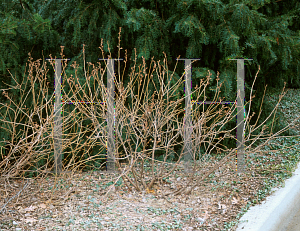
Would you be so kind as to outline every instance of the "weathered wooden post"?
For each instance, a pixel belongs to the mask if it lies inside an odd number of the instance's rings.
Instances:
[[[237,173],[239,174],[245,171],[245,159],[244,154],[245,156],[244,141],[244,123],[245,115],[244,108],[245,92],[244,81],[245,77],[244,68],[244,60],[254,60],[252,59],[229,59],[232,60],[237,60],[237,127],[236,132],[237,144],[236,142],[237,148],[236,157],[237,169]]]
[[[54,96],[55,94],[54,103],[54,129],[53,133],[54,141],[54,170],[56,174],[60,174],[62,171],[62,119],[61,115],[62,113],[61,92],[61,60],[70,60],[68,59],[55,59],[55,74],[54,83],[55,89]]]
[[[192,148],[192,119],[191,112],[192,108],[191,99],[191,68],[192,70],[191,64],[191,60],[201,60],[199,59],[176,59],[179,60],[185,60],[185,106],[184,127],[184,169],[186,173],[191,173],[192,171],[192,162],[194,159]]]
[[[122,59],[112,59],[108,58],[110,59],[98,59],[101,60],[108,60],[107,71],[107,105],[108,109],[107,118],[107,131],[108,135],[107,140],[107,161],[106,163],[107,171],[114,172],[115,172],[115,136],[114,132],[115,124],[115,114],[114,97],[115,93],[114,74],[114,60],[124,60]]]

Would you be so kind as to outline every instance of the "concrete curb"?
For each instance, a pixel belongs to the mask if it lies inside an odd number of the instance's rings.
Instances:
[[[297,168],[293,174],[293,176],[285,181],[285,188],[275,189],[272,195],[268,196],[265,201],[260,204],[250,208],[239,220],[239,224],[236,231],[270,231],[285,230],[289,222],[294,216],[300,208],[300,162]],[[244,221],[248,220],[248,222]]]

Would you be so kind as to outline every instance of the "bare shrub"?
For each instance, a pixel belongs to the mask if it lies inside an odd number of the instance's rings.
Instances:
[[[122,178],[127,186],[128,190],[150,190],[155,182],[158,182],[169,175],[179,166],[184,155],[183,148],[176,162],[167,162],[168,157],[174,153],[174,146],[178,145],[176,138],[184,135],[184,124],[178,120],[178,114],[182,112],[179,105],[184,102],[184,98],[176,101],[172,100],[178,88],[182,86],[184,80],[180,80],[174,85],[169,85],[175,71],[170,75],[165,65],[161,68],[160,61],[156,63],[152,57],[153,68],[146,72],[145,61],[143,67],[143,73],[134,73],[135,67],[130,75],[130,83],[124,87],[121,80],[115,82],[115,86],[120,94],[115,103],[115,132],[116,152],[121,145],[126,153],[116,153],[115,158],[119,173],[118,179]],[[10,129],[2,128],[11,134],[11,141],[6,141],[10,147],[9,153],[3,157],[0,164],[1,176],[8,178],[19,176],[23,176],[30,167],[36,166],[35,172],[42,173],[49,173],[53,168],[53,139],[52,135],[53,125],[53,94],[48,101],[47,67],[45,61],[40,69],[40,60],[33,62],[31,56],[25,85],[26,87],[29,79],[31,86],[29,92],[21,89],[22,84],[17,83],[20,90],[21,102],[18,106],[13,102],[6,91],[2,92],[10,101],[9,105],[1,103],[1,111],[6,107],[6,113],[12,109],[15,117],[8,120],[0,120],[9,125]],[[222,105],[222,108],[216,111],[217,105],[211,105],[198,119],[194,124],[192,138],[194,159],[192,172],[186,175],[189,177],[185,187],[165,194],[172,194],[176,195],[182,193],[188,194],[208,176],[235,155],[235,149],[220,148],[216,146],[225,138],[236,138],[229,133],[237,128],[224,132],[222,128],[226,123],[236,116],[236,107],[234,103],[232,106]],[[65,153],[65,156],[70,156],[68,163],[63,163],[64,171],[75,171],[89,162],[101,159],[100,155],[86,157],[77,155],[86,146],[85,153],[99,143],[105,150],[107,133],[105,123],[107,109],[106,104],[100,104],[93,106],[86,104],[74,104],[75,108],[69,115],[63,118],[65,132],[73,128],[74,124],[82,124],[84,118],[79,118],[77,110],[92,120],[92,124],[86,127],[85,130],[91,132],[84,144],[79,144],[85,133],[81,129],[75,133],[69,132],[63,142],[62,150],[72,146],[77,145],[70,153]],[[63,89],[63,101],[82,101],[77,95],[81,91],[89,101],[105,101],[107,92],[103,79],[107,65],[103,68],[97,67],[91,63],[87,64],[93,67],[90,75],[84,64],[84,71],[86,83],[84,87],[79,83],[77,73],[78,66],[74,62],[75,78],[64,75],[62,79],[70,85],[71,92],[66,93]],[[251,133],[263,125],[267,121],[256,127],[249,124],[252,116],[249,118],[251,102],[254,97],[251,90],[248,113],[245,125],[249,128],[249,133],[244,142],[253,142],[245,148],[246,154],[259,151],[268,141],[274,139],[287,128],[275,134],[264,134],[264,130],[255,138],[251,140]],[[195,172],[201,172],[201,167],[210,153],[214,148],[227,154],[222,160],[216,163],[214,167],[195,180]],[[157,72],[159,76],[160,86],[152,97],[147,94],[149,82],[153,76],[153,71]],[[209,83],[210,73],[208,73],[207,79],[201,82],[200,87],[195,89],[192,94],[197,96],[196,101],[200,98]],[[200,160],[196,162],[196,155],[199,151],[199,147],[208,137],[208,150],[211,146],[210,152],[204,154]],[[100,87],[95,94],[89,89],[90,95],[85,94],[87,87],[92,80],[97,81]],[[155,160],[155,153],[158,149],[165,152],[163,161]],[[23,104],[32,93],[32,110],[27,109]],[[262,136],[266,136],[266,141],[262,143],[253,150],[252,145]],[[125,107],[125,100],[130,95],[132,100],[131,107]],[[214,117],[214,122],[209,128],[205,128],[204,124],[211,120]],[[137,82],[139,95],[134,95],[133,86]],[[213,143],[217,135],[222,133],[226,133],[224,137]],[[218,84],[214,101],[217,99],[221,85]],[[125,169],[120,164],[121,159],[127,161]],[[25,123],[19,123],[16,118],[26,118]],[[22,132],[17,134],[15,129],[20,126]],[[283,93],[272,113],[277,109],[279,103],[283,96]],[[43,159],[44,166],[36,165]],[[153,148],[146,148],[149,143],[153,144]],[[101,42],[101,51],[104,59],[103,46]],[[97,113],[96,107],[101,108],[101,113]],[[63,69],[63,74],[67,64],[66,60]],[[60,53],[63,59],[63,46]],[[127,49],[126,51],[125,66],[127,61]],[[200,104],[194,109],[199,111]],[[141,95],[145,95],[141,104]],[[124,129],[126,137],[122,138]],[[98,71],[100,71],[101,77],[99,80]],[[39,90],[34,88],[37,83]],[[12,104],[18,109],[13,110]],[[119,38],[119,52],[120,50],[120,36]],[[32,119],[35,115],[39,119]],[[33,130],[29,136],[29,129]],[[137,114],[142,110],[142,115]],[[85,62],[84,48],[83,57]],[[256,81],[259,70],[255,77]],[[217,125],[221,127],[216,130]]]

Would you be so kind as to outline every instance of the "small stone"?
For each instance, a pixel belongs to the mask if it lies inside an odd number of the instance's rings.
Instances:
[[[199,217],[195,219],[199,222],[203,222],[201,223],[205,222],[205,219]]]

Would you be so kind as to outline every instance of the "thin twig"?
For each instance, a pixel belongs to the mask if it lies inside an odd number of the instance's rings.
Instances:
[[[2,208],[0,212],[1,213],[5,213],[3,212],[2,212],[5,208],[8,203],[13,199],[18,196],[21,192],[21,191],[25,189],[25,187],[27,187],[29,180],[27,180],[27,182],[25,186],[14,196],[7,201],[6,203]]]

